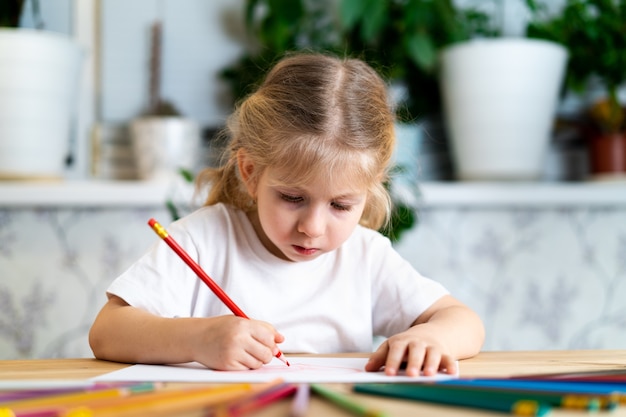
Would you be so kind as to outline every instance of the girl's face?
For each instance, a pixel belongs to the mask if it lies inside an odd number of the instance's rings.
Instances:
[[[267,168],[255,184],[247,187],[257,201],[257,212],[249,215],[257,234],[267,249],[279,258],[295,262],[311,260],[336,249],[347,240],[359,222],[365,206],[367,194],[365,189],[357,188],[347,180],[331,184],[320,184],[316,183],[294,187],[281,184],[278,180],[277,169]]]

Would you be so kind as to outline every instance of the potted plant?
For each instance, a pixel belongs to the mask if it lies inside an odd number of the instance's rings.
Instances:
[[[525,37],[501,36],[503,30],[498,30],[495,36],[484,38],[474,38],[448,45],[441,50],[440,79],[444,101],[444,114],[452,148],[458,178],[462,180],[536,180],[541,176],[543,163],[551,136],[567,60],[567,51],[563,45],[550,40]],[[534,0],[526,0],[525,4],[532,10],[538,7]]]
[[[43,30],[19,28],[20,18],[27,2],[23,0],[3,0],[0,9],[0,59],[2,63],[0,81],[0,178],[22,179],[35,178],[59,178],[63,177],[70,146],[71,124],[77,110],[77,95],[81,58],[81,51],[77,42],[64,35]],[[38,12],[38,2],[32,0],[30,4]]]
[[[550,15],[545,7],[537,9],[535,22],[529,27],[529,35],[554,40],[567,46],[570,56],[566,84],[572,91],[580,93],[587,91],[592,82],[600,83],[605,92],[598,98],[593,98],[584,109],[581,119],[583,129],[588,138],[591,172],[598,178],[623,178],[626,173],[626,107],[619,101],[618,90],[626,80],[626,0],[567,0],[559,13]]]
[[[155,22],[151,28],[151,40],[149,74],[149,103],[145,113],[130,122],[130,137],[135,156],[138,177],[143,180],[160,181],[174,181],[178,179],[181,171],[185,173],[183,177],[188,176],[195,168],[201,144],[200,129],[196,122],[182,116],[179,110],[169,101],[162,98],[161,91],[162,22]]]

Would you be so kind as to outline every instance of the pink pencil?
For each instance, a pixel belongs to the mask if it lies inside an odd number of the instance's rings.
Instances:
[[[151,218],[148,223],[158,236],[162,238],[168,245],[197,275],[215,294],[236,316],[249,319],[249,318],[234,302],[213,280],[201,267],[198,263],[193,260],[188,254],[168,233],[155,219]],[[281,350],[274,356],[290,367],[289,363],[285,358]]]
[[[251,398],[244,399],[240,402],[230,406],[228,409],[228,416],[233,417],[238,417],[251,412],[256,411],[272,403],[290,395],[296,392],[297,388],[295,385],[288,383],[283,383],[275,387],[272,387],[258,394]]]

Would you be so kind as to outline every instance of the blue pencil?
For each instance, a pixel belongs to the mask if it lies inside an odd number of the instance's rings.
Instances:
[[[616,394],[622,397],[626,396],[626,386],[621,388],[615,384],[611,384],[584,382],[544,380],[527,380],[476,378],[478,379],[460,379],[441,381],[438,383],[447,385],[498,388],[521,389],[535,391],[541,390],[541,391],[564,392],[574,394]]]

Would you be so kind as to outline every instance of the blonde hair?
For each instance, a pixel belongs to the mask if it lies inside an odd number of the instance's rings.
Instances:
[[[370,66],[358,59],[342,59],[318,53],[298,53],[282,58],[268,74],[259,89],[239,104],[229,119],[223,134],[228,136],[229,143],[221,167],[204,169],[198,176],[198,187],[210,185],[206,206],[222,202],[244,210],[252,209],[255,204],[242,182],[237,165],[237,151],[243,148],[258,168],[254,175],[260,175],[267,166],[280,168],[284,175],[280,180],[293,185],[303,184],[322,175],[328,182],[339,172],[367,187],[367,202],[359,224],[376,230],[388,223],[391,209],[391,199],[384,185],[388,178],[388,171],[395,141],[393,125],[395,118],[388,102],[386,84]]]

